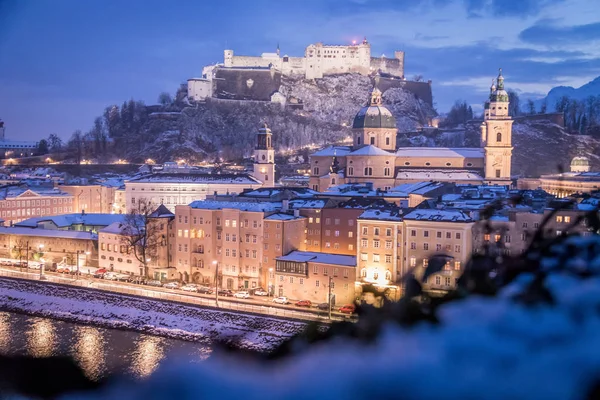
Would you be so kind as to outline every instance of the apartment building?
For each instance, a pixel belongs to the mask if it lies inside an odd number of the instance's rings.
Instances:
[[[357,219],[358,232],[357,243],[357,265],[358,280],[363,284],[373,284],[381,288],[390,289],[390,297],[399,299],[400,289],[396,283],[402,275],[403,267],[403,221],[400,209],[396,207],[391,207],[387,209],[372,209],[364,211]]]
[[[116,188],[114,187],[97,184],[98,185],[63,185],[57,186],[60,190],[73,196],[73,209],[76,212],[84,211],[90,213],[111,213],[113,209],[113,205],[115,201],[115,194]]]
[[[416,209],[403,216],[405,248],[403,260],[404,264],[400,274],[414,273],[417,277],[421,276],[427,267],[429,259],[435,255],[444,256],[447,261],[442,271],[429,277],[423,286],[425,290],[436,291],[444,291],[454,288],[458,279],[462,273],[465,264],[471,255],[473,242],[472,235],[473,226],[475,222],[470,216],[459,210],[437,209]]]
[[[248,289],[257,288],[261,285],[263,258],[264,222],[265,218],[280,211],[282,202],[239,202],[195,201],[188,205],[175,206],[175,219],[171,227],[169,246],[173,264],[185,282],[214,283],[217,276],[219,287],[235,290],[242,288]]]
[[[306,247],[307,218],[300,216],[297,211],[295,214],[276,213],[264,218],[262,267],[261,272],[261,286],[266,289],[270,294],[275,294],[275,277],[276,259],[293,251],[297,250],[304,251]],[[244,234],[247,241],[248,239],[248,234]]]
[[[60,214],[73,212],[74,200],[72,195],[58,190],[41,190],[35,191],[30,189],[18,187],[11,187],[0,190],[0,216],[5,221],[5,225],[11,225],[29,218],[34,217]]]
[[[356,295],[355,285],[356,279],[356,257],[348,255],[339,255],[323,253],[299,251],[293,251],[287,255],[277,258],[275,276],[275,296],[286,296],[291,299],[308,300],[314,303],[328,303],[330,293],[332,305],[340,305],[354,302]]]

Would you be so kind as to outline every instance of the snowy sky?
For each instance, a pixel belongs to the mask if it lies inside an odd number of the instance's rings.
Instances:
[[[0,116],[6,123],[8,137],[15,139],[38,139],[54,132],[67,139],[75,129],[87,130],[105,107],[132,98],[154,103],[162,90],[174,93],[178,85],[190,77],[199,75],[203,65],[222,61],[224,48],[231,48],[238,54],[254,55],[275,50],[278,42],[283,53],[302,56],[305,45],[319,41],[340,44],[366,36],[372,45],[372,54],[392,56],[394,50],[406,50],[406,77],[418,74],[433,80],[434,100],[439,111],[447,111],[455,99],[465,99],[476,107],[482,103],[498,67],[503,68],[507,86],[522,93],[522,97],[538,97],[557,85],[581,86],[600,74],[600,14],[597,0],[254,0],[189,1],[178,0],[0,0]]]

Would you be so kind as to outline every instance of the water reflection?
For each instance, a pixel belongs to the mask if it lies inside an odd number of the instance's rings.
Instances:
[[[55,355],[56,343],[57,345],[55,329],[51,320],[40,318],[32,318],[30,329],[26,332],[27,340],[27,347],[29,355],[35,357],[46,357]]]
[[[6,312],[0,312],[0,354],[15,355],[27,355],[37,357],[60,355],[72,356],[90,379],[100,379],[112,373],[127,373],[137,377],[144,377],[152,373],[160,364],[169,360],[177,360],[177,362],[198,362],[208,357],[212,351],[210,347],[196,343],[159,337],[128,331],[100,328]]]
[[[84,326],[77,326],[75,330],[76,341],[73,347],[74,352],[73,356],[85,373],[91,379],[98,379],[105,375],[106,371],[103,338],[99,329],[94,327]]]

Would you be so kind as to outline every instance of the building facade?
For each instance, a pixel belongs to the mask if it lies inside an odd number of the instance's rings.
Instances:
[[[36,191],[28,189],[18,188],[4,188],[0,193],[0,216],[5,221],[5,225],[11,225],[33,217],[47,216],[66,213],[73,212],[74,208],[74,197],[67,193],[58,190],[42,191]]]

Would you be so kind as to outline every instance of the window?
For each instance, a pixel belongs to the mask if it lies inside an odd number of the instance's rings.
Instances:
[[[354,251],[354,247],[353,244],[348,244],[348,250],[352,251],[353,249]]]
[[[335,232],[334,230],[334,235],[335,237],[339,237],[340,235],[340,231],[336,230]]]
[[[313,217],[309,217],[309,221],[307,222],[312,223],[313,223]]]
[[[440,244],[436,244],[436,251],[441,251],[442,249],[442,245]]]
[[[378,240],[373,240],[373,247],[375,248],[379,248],[380,246],[380,241]]]
[[[449,277],[445,277],[445,284],[446,286],[450,286],[451,284],[451,278]]]
[[[456,270],[460,270],[461,268],[461,262],[459,261],[455,261],[454,264],[454,269]]]
[[[348,170],[348,175],[351,176],[355,173],[354,172],[353,167],[349,167]]]
[[[313,175],[318,175],[319,173],[319,169],[318,167],[314,167],[313,170]]]
[[[435,279],[435,284],[437,285],[441,285],[441,278],[440,276],[436,276]]]
[[[429,231],[424,231],[423,234],[424,237],[429,237]]]
[[[378,254],[373,254],[373,262],[379,263],[380,261],[380,255]]]
[[[328,225],[332,224],[331,223],[331,219],[330,218],[326,218],[325,220],[325,224]]]
[[[527,228],[528,227],[528,223],[527,222],[523,222],[522,226],[523,228]]]
[[[423,249],[425,250],[429,250],[429,245],[428,243],[424,243],[423,245]]]
[[[446,239],[451,239],[452,235],[451,232],[446,232]]]
[[[374,235],[378,236],[380,233],[380,229],[377,227],[375,227],[374,230]]]
[[[313,273],[316,273],[314,274],[318,273],[318,266],[314,266],[313,271]]]
[[[388,228],[386,230],[386,235],[387,237],[391,237],[392,235],[392,229]]]
[[[423,259],[423,260],[422,264],[424,268],[427,268],[428,266],[428,261],[430,260],[426,259]]]
[[[371,145],[375,145],[375,137],[370,137],[370,143]]]
[[[391,171],[389,167],[385,167],[384,170],[384,176],[390,176],[391,174],[391,172],[389,171]]]
[[[498,169],[496,171],[496,178],[500,178],[501,176],[501,171],[502,170]]]
[[[410,265],[411,267],[415,267],[416,265],[416,257],[411,257],[410,260]]]
[[[326,248],[330,248],[331,247],[330,242],[325,242],[325,246]]]
[[[353,232],[351,231],[348,232],[348,237],[351,238],[353,237]]]
[[[363,248],[367,248],[368,246],[368,240],[363,239],[362,241],[361,239],[361,245]]]
[[[315,282],[316,287],[319,287],[320,286],[320,282],[321,281],[317,280]]]
[[[410,246],[411,250],[416,250],[417,246],[416,248],[417,245],[416,242],[411,242]]]
[[[302,278],[299,279],[300,282],[299,282],[302,286],[304,283],[304,279]]]
[[[363,235],[367,235],[368,233],[368,227],[363,227],[362,229],[362,233]]]
[[[459,245],[455,245],[455,252],[459,253],[461,250],[461,246]]]
[[[455,234],[455,238],[459,240],[461,239],[461,234],[462,233],[458,232]]]
[[[497,142],[501,142],[502,140],[502,136],[501,132],[498,132],[497,135]]]
[[[436,236],[437,238],[441,239],[442,237],[442,233],[441,231],[437,231]]]
[[[392,249],[392,241],[386,241],[385,244],[385,248],[388,249]]]
[[[561,216],[556,216],[556,222],[561,223],[563,222],[563,217]]]
[[[366,278],[367,274],[367,272],[365,268],[364,267],[361,271],[361,278]]]
[[[325,235],[326,236],[330,236],[330,230],[326,230],[324,231]]]
[[[365,167],[364,170],[364,175],[367,176],[372,176],[372,167]]]
[[[391,263],[392,257],[391,255],[385,255],[385,262],[387,263]]]
[[[416,230],[411,230],[411,237],[416,237],[417,233],[416,234]]]

